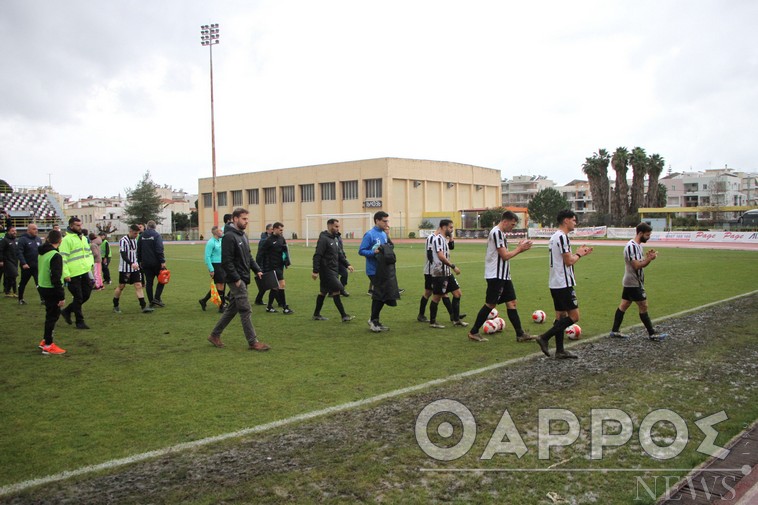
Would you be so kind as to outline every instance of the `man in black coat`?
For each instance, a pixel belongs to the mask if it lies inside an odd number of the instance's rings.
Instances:
[[[338,237],[340,225],[339,220],[332,218],[327,221],[327,230],[320,233],[313,259],[313,266],[312,277],[315,281],[320,275],[320,289],[316,302],[316,307],[314,311],[313,320],[328,320],[320,314],[327,294],[331,295],[342,318],[342,322],[348,322],[354,317],[346,313],[340,297],[341,292],[345,289],[339,278],[340,267],[352,272],[354,270],[341,249]]]
[[[244,232],[248,223],[248,210],[240,208],[233,211],[231,225],[228,232],[222,237],[222,266],[229,289],[228,304],[221,317],[211,332],[208,340],[213,345],[220,348],[225,346],[221,340],[221,334],[234,317],[239,313],[245,337],[249,345],[249,350],[266,351],[271,348],[258,340],[251,316],[251,307],[248,296],[248,286],[251,280],[250,271],[254,271],[259,278],[263,275],[260,268],[252,257],[248,239]]]
[[[18,255],[21,271],[21,276],[18,289],[18,294],[19,298],[18,303],[22,305],[26,304],[24,297],[25,288],[29,280],[33,278],[36,287],[38,284],[38,265],[39,249],[42,245],[42,240],[38,235],[38,228],[36,224],[32,223],[28,225],[26,233],[17,239],[18,249]]]
[[[146,228],[137,243],[137,256],[140,267],[145,277],[145,284],[147,296],[150,307],[165,307],[162,297],[162,293],[164,288],[164,284],[158,283],[157,287],[153,290],[155,281],[161,270],[166,269],[166,264],[163,241],[161,236],[156,229],[156,222],[153,220],[148,220]]]
[[[7,228],[6,234],[0,241],[0,266],[3,270],[4,276],[3,282],[5,296],[11,298],[18,298],[17,292],[16,280],[18,273],[18,260],[16,234],[16,229],[14,225]]]
[[[283,313],[288,315],[295,313],[286,303],[285,288],[284,269],[290,265],[289,251],[285,240],[283,236],[283,225],[280,221],[273,224],[272,234],[262,242],[260,252],[262,262],[261,266],[264,272],[275,271],[279,285],[278,289],[273,290],[270,292],[268,304],[266,311],[271,313],[278,312],[273,307],[273,302],[275,298],[281,307],[283,307]]]

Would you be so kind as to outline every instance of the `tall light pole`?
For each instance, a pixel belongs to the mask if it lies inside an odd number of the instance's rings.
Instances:
[[[214,102],[213,91],[213,76],[212,53],[212,46],[219,43],[219,24],[201,25],[201,42],[202,46],[208,46],[210,57],[210,85],[211,107],[211,126],[212,148],[212,198],[213,218],[214,226],[218,226],[218,214],[216,202],[217,197],[216,192],[216,165],[215,142]]]

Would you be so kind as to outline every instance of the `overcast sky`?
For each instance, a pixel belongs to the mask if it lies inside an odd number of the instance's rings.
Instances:
[[[209,49],[200,45],[200,24],[219,22],[222,42],[213,49],[217,175],[381,157],[402,157],[460,162],[498,169],[506,176],[543,174],[561,184],[582,176],[581,163],[599,148],[640,147],[663,156],[673,171],[728,167],[755,172],[758,121],[758,2],[751,0],[636,1],[319,0],[204,0],[0,0],[0,31],[4,39],[0,77],[0,177],[15,186],[51,185],[60,192],[75,197],[121,195],[149,170],[155,182],[196,193],[198,178],[211,175]]]

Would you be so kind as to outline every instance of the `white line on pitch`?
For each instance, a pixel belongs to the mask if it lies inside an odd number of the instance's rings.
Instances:
[[[252,434],[259,433],[319,417],[353,409],[403,395],[494,370],[542,356],[541,351],[484,367],[463,372],[359,400],[305,413],[264,424],[198,440],[108,461],[35,479],[28,480],[0,487],[0,496],[19,492],[29,488],[95,472],[112,469],[142,461],[215,443]],[[659,321],[682,315],[758,293],[756,290],[661,317],[653,321]],[[584,342],[596,340],[607,335],[603,334],[581,340]]]

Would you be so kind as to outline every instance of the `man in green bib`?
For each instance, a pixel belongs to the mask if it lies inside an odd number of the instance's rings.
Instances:
[[[53,343],[53,331],[61,313],[61,309],[64,305],[65,293],[63,285],[63,259],[58,250],[62,240],[61,233],[53,229],[48,235],[46,242],[39,248],[38,267],[38,278],[39,292],[45,303],[46,313],[44,325],[44,340],[40,342],[39,346],[42,350],[42,354],[60,355],[67,352]]]

